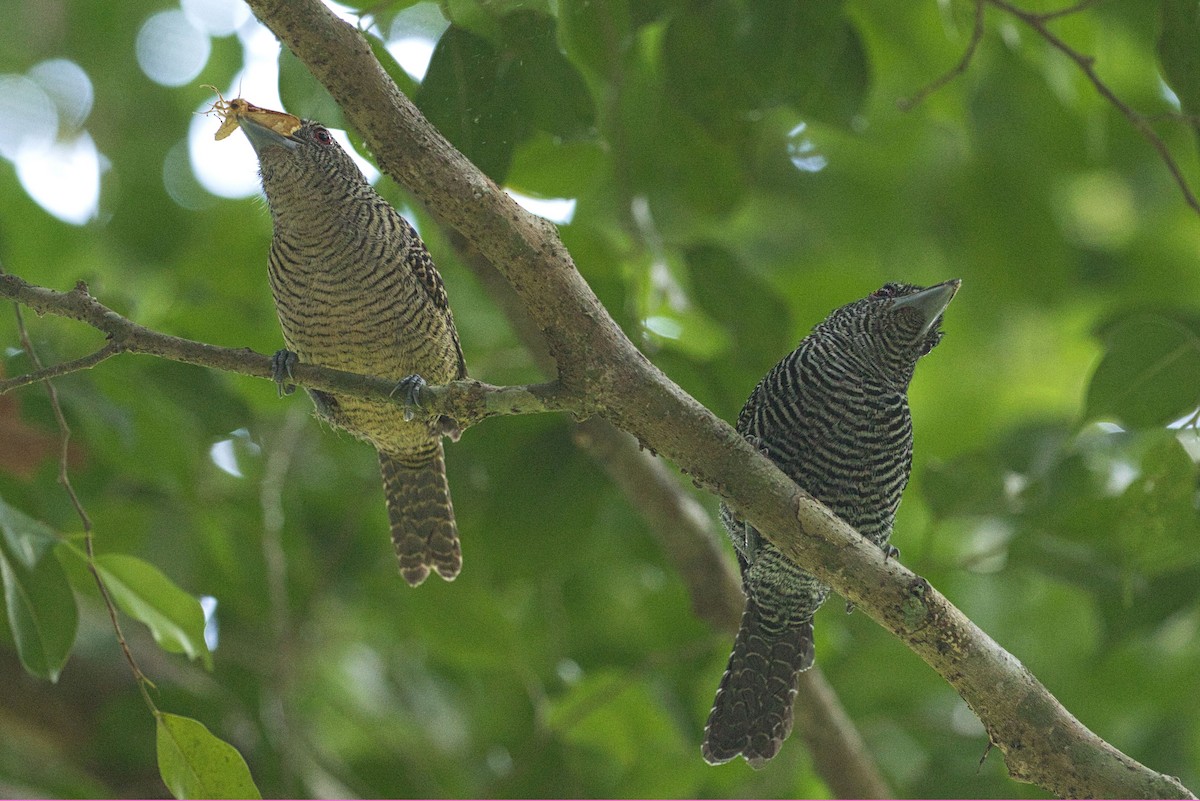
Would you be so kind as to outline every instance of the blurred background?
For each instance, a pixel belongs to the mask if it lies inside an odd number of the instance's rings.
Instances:
[[[972,41],[973,2],[686,0],[405,0],[334,8],[364,31],[390,73],[446,136],[530,209],[553,220],[585,277],[631,338],[682,387],[730,422],[759,378],[830,310],[890,282],[963,281],[940,347],[920,365],[911,390],[916,442],[914,473],[895,530],[903,559],[1030,668],[1084,724],[1128,754],[1197,788],[1200,779],[1200,659],[1200,560],[1194,418],[1200,386],[1200,223],[1158,153],[1064,53],[1016,15],[988,5],[980,44],[963,73],[920,100],[921,89],[951,71]],[[201,603],[212,667],[160,648],[142,624],[125,619],[125,631],[163,710],[197,718],[243,753],[265,797],[402,796],[818,797],[829,794],[796,736],[766,770],[703,764],[698,742],[732,640],[693,617],[684,586],[636,508],[573,441],[574,422],[562,416],[489,419],[448,448],[447,462],[465,552],[462,576],[409,590],[396,574],[374,453],[317,422],[301,394],[280,400],[271,383],[140,356],[123,356],[56,382],[72,430],[71,478],[94,525],[97,552],[141,557]],[[0,266],[30,282],[64,291],[83,279],[101,301],[152,330],[270,354],[282,345],[265,275],[270,222],[244,136],[214,142],[213,91],[345,127],[339,109],[237,0],[90,3],[71,0],[0,0]],[[9,626],[0,629],[0,795],[161,797],[152,723],[88,576],[67,564],[79,616],[70,657],[53,684],[25,670]],[[933,671],[861,613],[847,616],[835,600],[820,613],[816,646],[821,665],[897,795],[923,797],[1038,797],[1039,789],[1010,781],[973,713]],[[1200,47],[1194,3],[1103,0],[1043,23],[1078,53],[1094,57],[1097,76],[1155,130],[1191,185],[1200,187],[1193,127],[1178,118],[1200,94],[1187,54]],[[58,433],[44,390],[32,386],[0,397],[0,502],[78,543],[81,525],[57,480]],[[376,185],[423,233],[446,281],[471,375],[499,385],[543,377],[495,300],[406,191],[384,178]],[[25,314],[32,341],[47,364],[100,348],[101,335],[79,323]],[[1,376],[31,370],[12,312],[0,313]],[[345,132],[372,180],[379,178],[355,131]],[[679,482],[715,518],[716,499]]]

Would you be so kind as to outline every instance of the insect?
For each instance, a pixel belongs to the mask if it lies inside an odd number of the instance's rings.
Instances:
[[[216,87],[204,84],[203,88],[211,89],[219,97],[204,114],[216,114],[222,122],[214,137],[218,141],[227,137],[238,128],[240,118],[246,117],[284,136],[289,136],[300,127],[301,121],[298,117],[282,112],[265,109],[258,107],[239,97],[227,101]]]

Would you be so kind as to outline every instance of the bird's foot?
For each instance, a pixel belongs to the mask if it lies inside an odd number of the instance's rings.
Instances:
[[[392,396],[403,391],[404,404],[403,415],[405,422],[410,422],[416,417],[416,411],[420,406],[420,393],[427,384],[426,380],[416,373],[405,377],[400,380],[392,391]]]
[[[293,380],[293,369],[299,362],[298,356],[295,352],[285,349],[280,349],[273,354],[270,361],[273,379],[277,385],[280,397],[292,394],[297,387],[289,381]]]
[[[853,602],[846,600],[845,609],[847,615],[852,614],[856,607]]]

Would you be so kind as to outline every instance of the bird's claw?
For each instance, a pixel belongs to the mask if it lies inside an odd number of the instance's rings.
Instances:
[[[423,388],[427,386],[427,382],[418,373],[404,377],[400,380],[392,391],[392,395],[402,391],[404,400],[403,417],[406,422],[411,422],[416,417],[416,411],[420,406],[420,395]]]
[[[279,397],[292,394],[296,388],[290,381],[294,380],[293,369],[299,362],[298,356],[295,352],[285,349],[280,349],[272,355],[270,362],[272,370],[272,377],[278,387]]]

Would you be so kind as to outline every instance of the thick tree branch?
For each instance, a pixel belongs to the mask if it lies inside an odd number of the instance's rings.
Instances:
[[[557,362],[562,387],[592,401],[599,412],[731,504],[791,558],[813,572],[897,636],[952,684],[981,718],[993,742],[1004,752],[1010,774],[1062,796],[1193,797],[1178,781],[1152,771],[1109,745],[1077,721],[1027,670],[923,580],[883,554],[801,490],[732,429],[679,388],[647,360],[623,334],[578,273],[552,226],[524,211],[444,140],[388,78],[360,33],[316,0],[249,0],[254,11],[327,88],[374,151],[381,168],[418,196],[439,221],[459,231],[506,276],[540,327]]]

